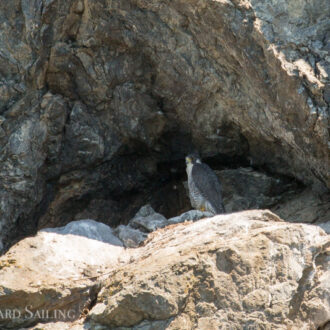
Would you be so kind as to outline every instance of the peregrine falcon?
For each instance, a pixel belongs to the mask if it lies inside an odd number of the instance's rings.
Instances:
[[[186,157],[186,170],[188,178],[188,184],[190,201],[193,208],[198,209],[202,211],[206,211],[210,212],[214,214],[218,214],[225,213],[225,209],[222,200],[221,189],[221,185],[219,180],[217,176],[211,168],[207,164],[202,163],[198,155],[191,154]]]

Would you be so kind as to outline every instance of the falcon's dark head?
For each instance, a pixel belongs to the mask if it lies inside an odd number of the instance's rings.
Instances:
[[[201,163],[201,160],[199,155],[197,154],[199,153],[192,153],[188,155],[187,155],[185,159],[186,161],[187,166],[189,164],[193,164],[193,165],[197,163]]]

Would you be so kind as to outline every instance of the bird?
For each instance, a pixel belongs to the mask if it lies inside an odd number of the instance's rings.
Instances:
[[[222,199],[222,191],[221,184],[217,176],[213,170],[206,164],[202,162],[198,154],[194,153],[186,156],[186,169],[188,180],[189,197],[192,207],[201,211],[205,211],[209,212],[213,214],[220,214],[225,213],[225,210]]]

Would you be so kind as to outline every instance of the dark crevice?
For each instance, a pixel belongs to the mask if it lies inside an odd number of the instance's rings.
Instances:
[[[10,245],[29,235],[33,235],[42,228],[62,226],[71,221],[90,218],[107,224],[114,227],[120,224],[126,224],[133,217],[140,207],[148,203],[158,212],[168,218],[176,216],[191,209],[190,202],[183,184],[186,180],[185,157],[193,148],[189,134],[170,132],[159,141],[160,151],[152,150],[138,142],[132,143],[128,149],[120,149],[117,155],[110,161],[104,161],[96,165],[87,166],[78,177],[71,176],[73,172],[69,171],[47,181],[43,199],[31,214],[23,214],[18,220],[16,228],[8,238]],[[236,169],[250,167],[249,159],[244,155],[229,156],[224,154],[202,158],[214,170]],[[301,190],[303,186],[289,177],[272,173],[262,166],[252,168],[283,182],[280,191],[269,191],[270,196],[285,193],[286,189],[294,187],[295,191]],[[80,182],[90,185],[86,193],[80,192],[59,204],[51,205],[63,189],[69,189]],[[59,178],[64,175],[68,177],[66,182]],[[95,173],[97,173],[97,181],[93,181]],[[171,140],[174,134],[176,140]]]
[[[316,329],[319,330],[330,330],[330,320],[326,321],[323,325],[321,325]]]
[[[81,318],[85,318],[88,314],[91,309],[96,305],[99,292],[101,291],[101,283],[98,283],[98,284],[90,288],[90,295],[89,299],[83,307],[81,313]]]
[[[309,290],[311,287],[311,282],[310,282],[313,275],[314,270],[313,265],[308,265],[303,271],[302,277],[299,281],[297,290],[290,303],[290,308],[288,316],[289,319],[294,320],[297,318],[300,311],[300,308],[302,303],[305,298],[305,292]]]

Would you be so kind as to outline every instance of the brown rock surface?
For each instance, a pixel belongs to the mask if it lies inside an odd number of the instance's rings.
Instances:
[[[27,238],[12,248],[0,261],[1,268],[0,273],[0,310],[15,308],[23,311],[27,302],[31,305],[30,309],[68,310],[73,309],[75,318],[68,324],[61,319],[55,321],[43,318],[29,319],[0,320],[1,327],[27,326],[40,321],[46,323],[45,329],[193,329],[243,328],[316,329],[330,320],[329,296],[330,292],[330,278],[329,255],[330,239],[319,226],[286,223],[268,210],[259,210],[222,215],[198,221],[172,225],[150,233],[145,245],[136,249],[125,249],[82,237],[43,232],[32,238]],[[78,319],[81,306],[86,307],[87,319]],[[97,280],[85,277],[102,274]]]
[[[226,328],[230,329],[255,328],[297,329],[301,328],[316,329],[327,322],[330,316],[329,293],[330,295],[329,238],[319,227],[283,223],[270,211],[247,211],[198,221],[197,223],[175,225],[156,232],[146,246],[138,250],[137,259],[116,272],[107,282],[98,296],[98,302],[88,315],[90,320],[113,328],[123,326],[138,328],[143,320],[147,329],[152,328],[154,322],[158,322],[158,329],[213,329]]]
[[[25,239],[19,242],[0,258],[0,328],[17,328],[34,323],[39,319],[50,322],[55,318],[61,321],[77,319],[84,310],[89,307],[92,301],[96,296],[99,289],[98,283],[93,276],[105,273],[117,266],[122,262],[126,262],[127,255],[123,247],[104,243],[93,239],[75,235],[46,232],[39,232],[37,236]],[[6,309],[10,314],[6,318]]]

